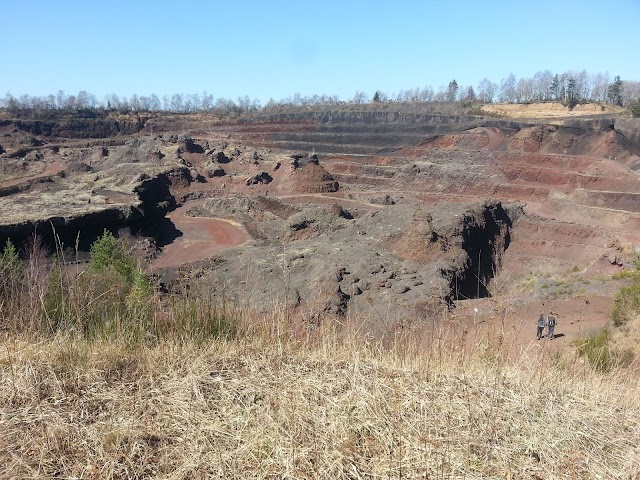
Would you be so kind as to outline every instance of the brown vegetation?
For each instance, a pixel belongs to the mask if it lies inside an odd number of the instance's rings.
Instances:
[[[259,318],[247,318],[255,332],[229,341],[182,342],[177,339],[132,348],[115,339],[92,342],[64,335],[35,341],[12,335],[3,335],[0,362],[3,379],[0,396],[0,475],[6,478],[262,478],[285,477],[308,478],[622,478],[636,478],[639,474],[640,408],[637,375],[618,370],[602,376],[572,359],[532,351],[515,364],[504,364],[500,347],[480,337],[472,353],[458,348],[447,330],[429,339],[400,337],[388,347],[369,343],[351,330],[314,332],[297,339],[286,333],[296,326],[279,317],[257,323]]]

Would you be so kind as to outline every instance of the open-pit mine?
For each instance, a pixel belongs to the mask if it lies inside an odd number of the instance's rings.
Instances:
[[[285,111],[227,119],[210,115],[126,114],[105,113],[91,117],[67,114],[51,119],[0,117],[0,241],[24,245],[35,233],[54,249],[57,237],[68,259],[79,259],[105,228],[118,233],[129,232],[160,289],[180,289],[197,280],[223,301],[266,314],[277,304],[293,310],[312,327],[327,319],[355,318],[372,333],[432,323],[439,318],[502,332],[508,328],[522,344],[533,340],[534,321],[541,312],[557,311],[562,342],[606,323],[612,299],[620,284],[613,275],[631,263],[640,245],[640,121],[612,113],[539,119],[502,118],[403,110],[387,105],[379,110],[348,108]]]

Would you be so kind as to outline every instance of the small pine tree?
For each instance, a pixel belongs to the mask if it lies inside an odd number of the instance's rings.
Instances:
[[[13,300],[17,299],[23,279],[23,275],[22,264],[17,251],[11,240],[7,240],[6,244],[0,258],[0,307],[3,300],[9,303]]]
[[[377,102],[376,103],[381,101],[380,96],[380,95],[379,91],[376,91],[373,97],[373,102]]]
[[[457,83],[455,79],[449,83],[447,90],[446,97],[447,102],[448,101],[455,101],[457,97],[458,88],[459,88]]]
[[[635,118],[639,118],[640,116],[640,99],[634,103],[632,104],[630,109],[633,117]]]
[[[0,257],[0,267],[4,272],[6,268],[13,270],[18,268],[20,265],[20,259],[16,249],[12,242],[9,240],[6,241],[5,247],[1,256]]]
[[[127,253],[125,248],[121,241],[113,236],[111,232],[105,229],[102,236],[92,244],[90,248],[91,262],[91,268],[97,272],[102,272],[108,268],[112,267],[129,282],[132,280],[132,276],[136,266],[135,258],[131,255]]]
[[[608,97],[611,102],[619,106],[623,106],[623,98],[622,98],[624,86],[620,76],[616,76],[613,83],[609,86],[607,94]]]
[[[570,78],[568,83],[567,90],[568,107],[571,111],[579,102],[577,85],[575,79]]]

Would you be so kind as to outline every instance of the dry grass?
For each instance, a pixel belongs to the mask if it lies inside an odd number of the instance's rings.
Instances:
[[[4,259],[0,301],[0,478],[66,478],[99,479],[160,478],[183,479],[214,478],[508,478],[513,479],[640,478],[640,383],[635,369],[613,368],[603,375],[572,353],[561,354],[546,344],[537,344],[515,357],[509,329],[502,328],[490,338],[484,329],[468,329],[453,319],[387,327],[387,331],[367,335],[361,319],[308,323],[302,313],[276,301],[271,317],[217,305],[194,283],[188,295],[164,298],[142,296],[145,308],[115,308],[122,301],[109,270],[91,277],[95,292],[72,277],[60,283],[35,239],[21,275],[13,260]],[[82,320],[90,313],[93,329],[82,328]],[[51,329],[52,314],[67,315]],[[71,307],[48,311],[47,305]],[[98,310],[98,300],[112,299]],[[98,288],[101,280],[108,288],[104,292]]]
[[[406,340],[384,347],[361,340],[352,332],[319,332],[299,341],[270,333],[276,325],[266,326],[231,341],[213,340],[203,343],[168,341],[146,346],[128,347],[116,340],[93,342],[60,336],[39,342],[7,334],[0,343],[0,477],[5,478],[455,478],[640,478],[640,391],[637,378],[622,371],[603,376],[569,360],[541,353],[507,365],[496,352],[456,352],[435,338],[428,342]]]
[[[549,102],[547,103],[515,104],[501,103],[482,105],[482,109],[490,113],[500,114],[508,117],[521,118],[557,118],[586,115],[607,114],[618,114],[625,111],[625,108],[610,104],[602,104],[590,103],[577,105],[574,109],[570,110],[559,102]]]

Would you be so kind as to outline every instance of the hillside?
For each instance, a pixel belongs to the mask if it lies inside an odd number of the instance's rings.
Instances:
[[[613,329],[608,318],[618,291],[635,277],[634,262],[639,243],[640,123],[613,112],[556,118],[507,118],[366,106],[362,108],[302,109],[227,119],[202,114],[4,119],[0,121],[0,243],[7,246],[0,257],[0,476],[8,478],[560,478],[640,478],[640,402],[636,352],[636,304],[624,303],[625,323]],[[552,310],[559,320],[554,340],[535,340],[535,318]]]

